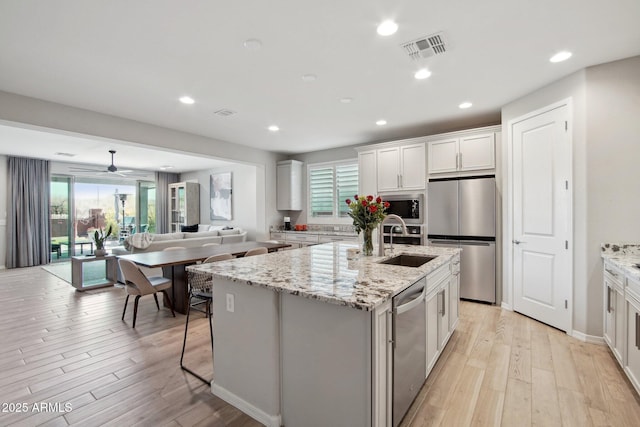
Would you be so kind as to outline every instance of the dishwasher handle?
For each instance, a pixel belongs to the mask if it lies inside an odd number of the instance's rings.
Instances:
[[[422,289],[414,293],[410,294],[407,298],[417,295],[415,298],[413,298],[408,302],[398,306],[394,309],[394,314],[402,314],[410,310],[419,305],[423,301],[426,294],[426,284]]]

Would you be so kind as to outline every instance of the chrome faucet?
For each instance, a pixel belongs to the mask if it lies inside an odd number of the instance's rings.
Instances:
[[[399,222],[402,228],[403,235],[407,235],[408,233],[407,227],[403,219],[399,216],[395,214],[388,214],[383,220],[380,224],[379,227],[378,252],[378,256],[384,256],[385,254],[384,248],[383,227],[384,224],[391,220],[395,220]],[[391,250],[393,249],[392,244],[392,237],[390,238],[391,246]],[[393,236],[393,227],[392,227],[390,235]]]

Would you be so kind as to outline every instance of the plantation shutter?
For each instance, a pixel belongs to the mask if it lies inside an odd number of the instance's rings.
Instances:
[[[310,216],[316,218],[347,217],[349,210],[345,200],[348,198],[353,199],[358,190],[358,162],[352,163],[339,163],[310,166],[309,171],[309,198]]]
[[[343,217],[348,216],[349,208],[345,201],[347,198],[352,199],[358,193],[358,163],[348,164],[336,166],[336,186],[337,196],[338,216]]]
[[[309,178],[310,198],[310,209],[313,217],[329,217],[333,216],[334,186],[333,167],[323,167],[321,168],[315,168],[310,170]]]

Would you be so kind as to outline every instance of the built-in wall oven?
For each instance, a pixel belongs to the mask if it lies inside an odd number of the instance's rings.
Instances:
[[[390,243],[413,245],[424,245],[425,239],[424,241],[423,225],[407,225],[408,234],[403,236],[401,226],[395,224],[383,225],[383,239],[385,244]]]
[[[386,211],[387,214],[395,214],[402,217],[406,224],[424,225],[424,194],[404,194],[402,195],[395,195],[383,196],[383,199],[391,204]]]

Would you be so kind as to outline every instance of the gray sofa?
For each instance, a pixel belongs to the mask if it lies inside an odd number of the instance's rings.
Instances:
[[[221,244],[242,242],[246,241],[247,232],[241,228],[223,229],[222,227],[205,225],[200,227],[198,232],[183,232],[160,234],[151,234],[141,237],[128,236],[123,243],[124,248],[114,248],[112,252],[115,255],[120,255],[144,252],[161,251],[169,247],[200,247],[207,243],[216,243]],[[142,240],[144,244],[138,243]],[[134,242],[138,242],[137,247]]]

